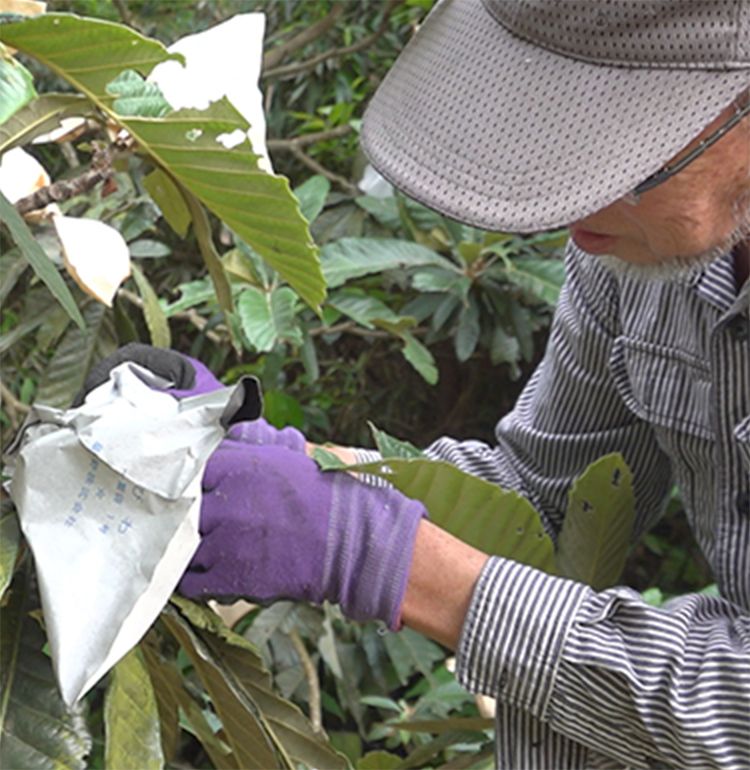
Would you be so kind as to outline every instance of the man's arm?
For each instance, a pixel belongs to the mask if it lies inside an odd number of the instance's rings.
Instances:
[[[483,568],[488,559],[487,555],[449,534],[427,520],[423,520],[418,528],[407,588],[402,607],[402,622],[411,628],[455,650],[458,646],[461,631],[476,583]]]

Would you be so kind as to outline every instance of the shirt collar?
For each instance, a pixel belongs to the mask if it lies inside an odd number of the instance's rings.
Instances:
[[[729,310],[737,299],[737,291],[735,279],[734,260],[731,251],[704,267],[695,269],[684,276],[684,280],[694,289],[701,298],[723,311]]]

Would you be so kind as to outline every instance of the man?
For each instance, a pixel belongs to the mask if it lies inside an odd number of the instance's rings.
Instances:
[[[362,144],[380,173],[412,196],[448,215],[487,229],[525,232],[570,224],[566,282],[544,360],[513,410],[497,426],[497,446],[441,438],[427,453],[529,497],[553,538],[560,529],[571,481],[590,463],[609,452],[621,451],[634,473],[637,511],[634,539],[659,517],[672,484],[678,483],[689,521],[715,573],[723,599],[691,594],[655,610],[623,586],[599,592],[502,558],[490,558],[431,525],[422,506],[388,489],[369,487],[344,474],[321,474],[304,454],[304,437],[252,424],[235,430],[210,461],[204,481],[203,542],[180,588],[190,596],[239,596],[338,601],[353,618],[379,618],[395,629],[405,624],[457,649],[459,679],[471,690],[498,698],[497,761],[501,768],[750,767],[750,130],[750,0],[442,0],[392,68],[365,115]]]

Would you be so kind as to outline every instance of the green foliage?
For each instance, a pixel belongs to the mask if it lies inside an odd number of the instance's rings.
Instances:
[[[602,458],[588,468],[576,482],[570,493],[567,513],[558,543],[556,566],[558,573],[592,586],[596,590],[602,590],[615,584],[621,577],[635,520],[635,497],[632,484],[632,474],[621,455],[613,454]]]
[[[4,195],[0,192],[0,218],[9,230],[24,257],[69,315],[81,329],[85,325],[78,307],[68,287],[61,277],[58,271],[31,235],[24,221]]]
[[[0,54],[0,123],[3,123],[18,110],[30,101],[37,95],[34,87],[33,76],[25,67],[10,56]]]
[[[113,668],[105,699],[104,718],[106,729],[106,745],[105,762],[107,767],[117,768],[136,767],[145,770],[158,770],[164,765],[157,703],[150,677],[141,652],[134,648]]]
[[[86,723],[84,703],[69,709],[63,702],[55,682],[50,659],[42,651],[45,637],[37,619],[30,616],[30,610],[38,610],[38,603],[34,602],[30,559],[26,559],[22,568],[17,571],[5,605],[0,630],[0,766],[8,768],[56,767],[83,770],[87,767],[85,759],[91,748],[91,737]]]

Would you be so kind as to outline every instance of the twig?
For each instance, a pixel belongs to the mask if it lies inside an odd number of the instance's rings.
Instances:
[[[126,0],[113,0],[113,4],[117,10],[123,23],[138,32],[142,33],[142,29],[136,24],[131,13],[127,6]]]
[[[74,178],[59,181],[41,188],[16,202],[15,207],[19,214],[23,215],[35,210],[42,209],[52,202],[60,203],[91,189],[101,182],[111,177],[113,173],[112,163],[116,160],[125,148],[121,143],[115,143],[103,149],[95,150],[89,166],[86,171]]]
[[[17,399],[10,389],[6,386],[4,382],[0,379],[0,403],[4,404],[14,430],[17,428],[20,421],[18,418],[19,413],[25,415],[29,413],[31,407]]]
[[[296,628],[293,627],[289,632],[289,637],[300,659],[308,683],[310,711],[310,719],[314,732],[322,732],[322,713],[320,687],[319,682],[315,668],[304,644]]]
[[[172,319],[187,321],[192,324],[210,340],[216,344],[223,344],[225,341],[221,334],[213,330],[205,330],[209,322],[199,314],[193,307],[184,311],[179,311],[174,313],[169,317]],[[121,297],[135,306],[142,310],[144,305],[143,301],[139,296],[125,288],[120,288],[117,293]],[[220,329],[223,327],[216,327]]]
[[[376,42],[387,30],[390,16],[395,8],[403,2],[403,0],[391,0],[385,11],[384,16],[377,30],[370,36],[350,46],[330,50],[303,62],[297,62],[281,66],[269,68],[263,75],[264,79],[280,77],[289,77],[306,71],[331,58],[346,57],[365,49]]]
[[[358,325],[353,321],[347,321],[329,326],[323,326],[311,329],[308,332],[311,337],[333,334],[347,333],[366,338],[381,339],[386,339],[395,338],[395,335],[388,331],[368,329]],[[425,335],[427,330],[417,327],[409,330],[412,336],[420,337]]]
[[[291,140],[291,144],[288,148],[292,155],[316,174],[323,175],[332,182],[338,184],[347,195],[355,196],[359,194],[358,188],[344,177],[328,170],[318,162],[306,154],[298,145],[294,144],[295,140]]]
[[[264,54],[263,60],[264,80],[266,76],[266,71],[274,68],[289,55],[302,48],[322,35],[335,26],[345,11],[345,3],[336,1],[327,16],[302,30],[301,32],[284,43],[270,50]]]
[[[345,136],[352,132],[351,126],[347,124],[336,127],[328,130],[310,133],[301,135],[292,139],[268,139],[267,146],[269,150],[291,150],[293,146],[300,147]]]

